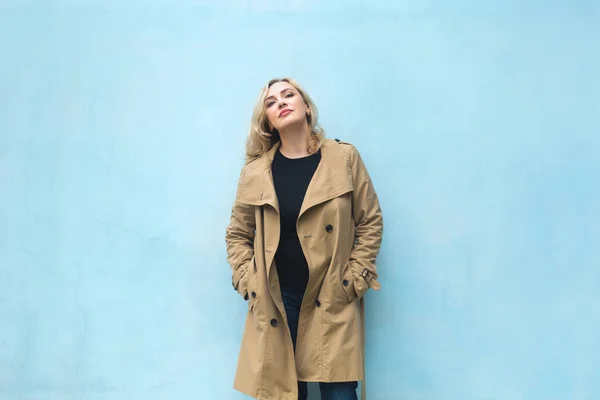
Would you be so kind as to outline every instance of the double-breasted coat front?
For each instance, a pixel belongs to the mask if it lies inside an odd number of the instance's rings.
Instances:
[[[246,163],[242,170],[226,236],[228,261],[232,267],[232,286],[247,300],[248,309],[233,388],[260,400],[297,400],[297,381],[318,382],[364,381],[364,338],[363,297],[368,288],[380,289],[375,262],[382,241],[383,223],[379,202],[370,177],[356,148],[348,143],[325,139],[321,146],[321,160],[308,187],[297,222],[298,237],[309,267],[309,279],[300,311],[295,354],[288,326],[274,260],[280,237],[279,207],[272,179],[271,164],[280,143],[258,158]]]

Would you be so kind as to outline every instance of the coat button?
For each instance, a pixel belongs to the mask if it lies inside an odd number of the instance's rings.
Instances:
[[[278,326],[278,320],[274,318],[270,321],[271,326],[276,327]]]
[[[256,292],[253,291],[251,294],[252,298],[256,298]]]
[[[325,230],[329,233],[331,233],[333,230],[333,226],[330,224],[328,224],[325,228]]]
[[[316,307],[320,307],[321,305],[320,301],[317,299],[315,303],[316,305]]]
[[[342,283],[343,283],[344,286],[348,286],[349,285],[349,281],[346,279],[344,279]]]

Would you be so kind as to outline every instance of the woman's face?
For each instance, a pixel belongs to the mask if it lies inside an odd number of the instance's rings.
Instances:
[[[307,105],[298,91],[289,82],[276,82],[269,88],[264,104],[268,121],[271,126],[279,131],[293,124],[301,123],[306,121],[307,112],[310,112]]]

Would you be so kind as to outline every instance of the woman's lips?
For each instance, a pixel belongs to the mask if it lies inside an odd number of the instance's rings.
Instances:
[[[283,116],[287,115],[292,112],[292,110],[286,109],[287,110],[283,110],[280,114],[279,117],[283,117]]]

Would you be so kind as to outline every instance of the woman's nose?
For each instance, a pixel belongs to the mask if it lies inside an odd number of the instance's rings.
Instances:
[[[278,102],[280,103],[278,104],[280,109],[286,105],[285,101],[286,100],[282,99]]]

